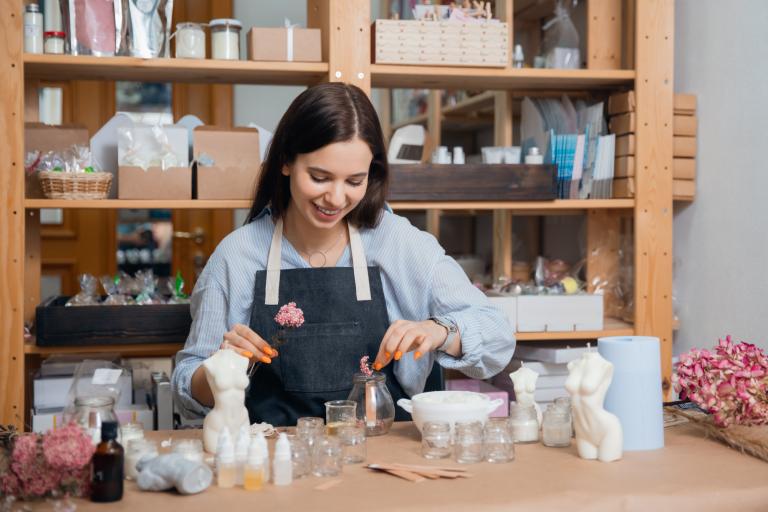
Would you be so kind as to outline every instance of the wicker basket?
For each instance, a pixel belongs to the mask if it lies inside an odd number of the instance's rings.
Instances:
[[[107,172],[94,172],[90,173],[82,172],[65,172],[39,171],[38,174],[42,190],[46,197],[52,199],[103,199],[108,197],[113,175]]]

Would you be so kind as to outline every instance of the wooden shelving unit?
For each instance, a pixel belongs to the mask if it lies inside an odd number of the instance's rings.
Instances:
[[[172,356],[183,347],[183,343],[149,344],[130,344],[108,345],[82,346],[50,347],[42,347],[31,342],[24,343],[24,354],[44,356],[55,354],[95,354],[107,352],[112,352],[121,354],[125,356],[146,357],[157,357]]]
[[[511,212],[567,213],[575,211],[587,215],[588,279],[618,265],[615,253],[593,254],[605,234],[615,229],[621,216],[634,218],[635,325],[607,318],[605,329],[600,332],[519,334],[518,340],[591,339],[606,335],[644,334],[658,336],[662,341],[663,387],[669,390],[672,348],[672,177],[672,121],[674,0],[588,0],[588,69],[572,70],[376,65],[370,62],[370,0],[307,0],[308,25],[322,29],[323,63],[271,63],[161,59],[149,60],[124,57],[101,58],[77,56],[23,55],[22,50],[23,28],[22,19],[23,1],[1,0],[0,27],[6,43],[0,51],[0,69],[4,70],[0,116],[6,142],[0,156],[0,227],[4,239],[0,259],[0,280],[3,289],[0,311],[0,422],[24,427],[26,359],[56,352],[117,351],[127,354],[173,355],[180,344],[57,348],[38,347],[23,340],[24,319],[32,318],[40,276],[39,227],[28,221],[39,208],[117,209],[121,208],[208,209],[248,208],[251,201],[61,201],[24,199],[24,119],[36,109],[25,110],[25,102],[37,101],[36,85],[45,80],[120,80],[200,83],[310,85],[324,81],[347,81],[369,92],[371,87],[490,90],[482,100],[494,99],[496,145],[511,145],[513,91],[556,92],[635,88],[637,100],[637,167],[644,170],[637,178],[635,199],[625,200],[528,202],[470,202],[392,203],[395,209],[494,210],[494,262],[499,269],[511,263]],[[632,69],[618,69],[615,56],[627,51],[616,47],[615,27],[631,34]],[[497,16],[509,23],[512,40],[513,0],[497,0]],[[621,17],[622,6],[631,6],[629,16]],[[429,112],[431,123],[442,113]],[[602,32],[613,34],[601,39]]]

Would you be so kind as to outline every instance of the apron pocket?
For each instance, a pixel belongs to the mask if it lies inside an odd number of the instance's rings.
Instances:
[[[353,375],[359,371],[359,359],[367,353],[367,349],[362,339],[360,322],[336,322],[331,323],[305,324],[299,328],[285,332],[285,343],[280,346],[278,359],[285,390],[290,392],[311,393],[326,393],[351,389]]]

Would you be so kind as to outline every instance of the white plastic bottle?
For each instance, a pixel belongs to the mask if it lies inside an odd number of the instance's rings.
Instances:
[[[275,485],[281,486],[290,485],[292,482],[292,469],[291,450],[290,443],[285,433],[281,433],[276,444],[273,465],[273,481]]]
[[[216,460],[217,466],[217,483],[220,488],[231,488],[235,486],[236,482],[236,466],[235,461],[234,446],[230,435],[228,429],[224,429],[220,435],[217,450]]]
[[[261,445],[254,438],[250,444],[248,452],[248,459],[245,467],[244,476],[244,485],[245,490],[252,491],[260,490],[265,482],[264,475],[264,457]]]
[[[269,460],[270,462],[268,443],[267,445],[266,439],[263,434],[263,432],[258,432],[255,438],[255,442],[258,443],[261,448],[264,459],[264,482],[269,482],[270,478],[270,467]]]
[[[31,3],[26,6],[24,16],[24,51],[27,53],[38,54],[42,54],[44,50],[44,45],[43,30],[44,24],[43,15],[40,11],[38,3]]]
[[[244,478],[245,466],[247,462],[250,439],[250,432],[248,426],[244,425],[240,430],[235,445],[236,480],[237,485],[242,486],[244,482]]]

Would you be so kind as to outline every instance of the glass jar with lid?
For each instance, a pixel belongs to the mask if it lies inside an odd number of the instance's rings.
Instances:
[[[185,22],[176,24],[175,41],[175,58],[201,59],[205,59],[206,55],[206,35],[202,24],[191,22]]]
[[[74,422],[83,428],[91,438],[94,445],[98,444],[101,440],[101,426],[104,421],[118,421],[114,409],[115,400],[111,397],[105,396],[88,396],[86,397],[77,397],[74,404],[75,410],[74,414],[72,418]]]
[[[369,376],[359,372],[353,376],[353,387],[347,399],[357,403],[356,410],[356,416],[359,423],[365,425],[365,436],[376,436],[386,434],[389,430],[394,420],[395,410],[393,399],[386,385],[386,376],[378,371]]]
[[[240,21],[235,19],[220,18],[211,20],[209,24],[212,42],[212,59],[239,60],[240,56],[239,48],[240,36],[242,25]]]
[[[570,410],[555,404],[550,404],[544,413],[542,424],[542,442],[545,446],[556,447],[566,447],[570,445],[571,437],[571,417]]]
[[[539,441],[539,425],[536,410],[534,405],[523,405],[516,402],[510,402],[509,423],[513,438],[515,443],[533,443]]]
[[[450,457],[452,451],[451,444],[451,427],[450,423],[442,421],[425,421],[422,425],[421,431],[422,437],[422,457],[429,459],[438,459]]]

